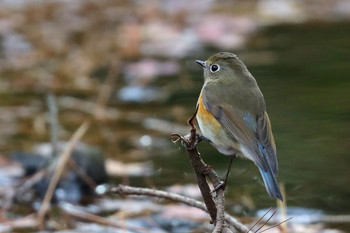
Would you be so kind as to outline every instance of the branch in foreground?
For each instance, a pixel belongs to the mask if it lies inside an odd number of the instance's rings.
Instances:
[[[206,205],[202,202],[198,201],[194,199],[177,194],[164,191],[146,188],[141,188],[122,185],[118,185],[117,187],[111,187],[109,191],[109,192],[121,195],[142,195],[155,197],[168,199],[174,201],[186,204],[187,205],[198,208],[206,212],[208,212]],[[240,232],[245,233],[251,232],[248,228],[241,223],[235,218],[226,213],[225,214],[225,221],[230,225]]]
[[[70,155],[76,144],[85,133],[89,127],[89,123],[85,121],[72,136],[71,139],[66,147],[62,153],[60,157],[53,175],[50,181],[49,186],[46,193],[43,201],[41,207],[38,212],[38,219],[40,223],[41,226],[43,226],[43,221],[50,204],[51,199],[57,184],[63,172],[65,165],[68,160]]]
[[[206,177],[210,180],[214,187],[216,187],[222,183],[212,168],[205,163],[200,156],[200,155],[195,146],[192,148],[197,142],[193,142],[191,138],[197,134],[193,128],[190,135],[186,136],[181,139],[192,146],[186,147],[189,158],[192,166],[194,170],[197,177],[197,181],[203,198],[206,206],[210,215],[215,226],[213,233],[222,233],[223,228],[227,228],[225,224],[225,218],[224,205],[225,203],[224,190],[219,188],[216,192],[216,197],[214,202]],[[230,230],[226,230],[227,232],[231,232]],[[184,140],[188,140],[187,142]]]
[[[224,190],[220,187],[216,192],[216,197],[212,196],[212,192],[210,191],[207,179],[212,183],[214,187],[219,187],[222,183],[217,175],[214,170],[203,161],[197,149],[197,145],[203,138],[196,133],[196,129],[193,124],[193,120],[196,113],[195,113],[188,122],[192,128],[189,134],[182,137],[178,134],[172,134],[171,139],[174,143],[180,141],[182,145],[186,148],[192,167],[196,175],[198,184],[203,198],[209,213],[215,226],[213,233],[232,232],[227,226],[225,218],[225,203]],[[239,232],[250,232],[247,228],[246,230]]]

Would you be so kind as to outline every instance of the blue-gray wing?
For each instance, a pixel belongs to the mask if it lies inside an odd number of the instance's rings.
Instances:
[[[211,95],[210,92],[203,88],[202,93],[203,103],[208,110],[226,130],[230,136],[231,136],[240,143],[246,153],[244,155],[256,163],[259,167],[265,171],[271,170],[276,176],[277,173],[277,162],[275,142],[272,133],[269,118],[265,110],[262,111],[260,115],[249,112],[231,104],[224,104],[220,99],[220,95]]]

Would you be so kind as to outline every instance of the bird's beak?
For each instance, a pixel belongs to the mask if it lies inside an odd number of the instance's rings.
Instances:
[[[206,63],[205,62],[200,60],[196,60],[196,62],[204,68],[206,68]]]

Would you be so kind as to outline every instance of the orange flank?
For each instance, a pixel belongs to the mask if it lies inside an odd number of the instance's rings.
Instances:
[[[202,94],[200,94],[198,101],[198,108],[197,117],[199,117],[205,126],[211,128],[211,129],[214,133],[218,133],[222,128],[221,125],[215,118],[205,107],[202,100]]]

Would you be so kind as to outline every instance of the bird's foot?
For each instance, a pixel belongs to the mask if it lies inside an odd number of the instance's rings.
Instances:
[[[220,181],[220,183],[215,187],[214,188],[210,193],[212,193],[216,192],[220,189],[224,189],[222,190],[225,191],[226,185],[226,183],[222,181]]]
[[[170,136],[172,141],[172,142],[176,143],[176,142],[180,141],[182,146],[184,146],[187,150],[191,150],[197,147],[198,144],[202,141],[206,141],[210,142],[210,140],[202,135],[196,133],[195,138],[190,132],[188,135],[182,136],[178,134],[173,134]],[[193,139],[194,137],[194,141]]]
[[[184,143],[183,139],[181,142],[184,147],[189,150],[191,150],[197,147],[197,146],[200,142],[205,141],[210,142],[210,140],[202,135],[201,135],[197,133],[196,133],[195,137],[195,141],[191,144],[193,145],[188,146]],[[191,135],[189,134],[184,137],[188,136],[191,137]]]
[[[226,173],[225,178],[225,180],[224,181],[220,181],[220,182],[211,192],[211,193],[215,192],[220,189],[222,188],[224,192],[226,187],[226,186],[228,182],[228,178],[229,176],[230,170],[232,163],[233,159],[236,158],[236,154],[232,155],[230,161],[229,166]]]

